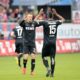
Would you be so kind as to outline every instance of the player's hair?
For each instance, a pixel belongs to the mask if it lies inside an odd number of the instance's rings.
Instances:
[[[28,11],[27,10],[24,14],[24,15],[28,15],[29,14],[33,15],[33,13]]]

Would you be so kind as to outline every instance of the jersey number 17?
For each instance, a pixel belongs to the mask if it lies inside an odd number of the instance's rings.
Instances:
[[[18,38],[19,37],[23,36],[22,35],[22,29],[17,29]]]

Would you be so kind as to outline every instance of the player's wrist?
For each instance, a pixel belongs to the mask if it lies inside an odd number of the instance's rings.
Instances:
[[[56,12],[54,15],[58,16],[59,14]]]

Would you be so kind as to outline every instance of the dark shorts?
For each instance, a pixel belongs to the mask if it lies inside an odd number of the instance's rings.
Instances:
[[[55,59],[56,49],[56,44],[52,44],[48,43],[49,44],[43,44],[42,55],[42,59],[44,57],[53,56]]]
[[[19,53],[23,53],[23,44],[21,43],[15,43],[15,52],[19,54]]]
[[[30,54],[34,53],[35,55],[36,51],[35,44],[29,44],[25,43],[24,46],[24,54]]]

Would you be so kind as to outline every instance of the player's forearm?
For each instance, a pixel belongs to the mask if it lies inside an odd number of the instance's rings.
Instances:
[[[38,14],[35,18],[34,20],[38,20],[40,16],[40,14]]]
[[[43,7],[35,18],[34,20],[39,20],[40,16],[42,16],[43,12]]]
[[[40,15],[41,17],[41,12],[39,12],[37,16],[36,16],[34,20],[39,20]]]
[[[57,13],[55,14],[63,23],[65,20],[62,16]]]
[[[61,15],[57,13],[56,9],[53,8],[52,11],[53,11],[53,15],[54,15],[59,18],[63,23],[65,20]]]

